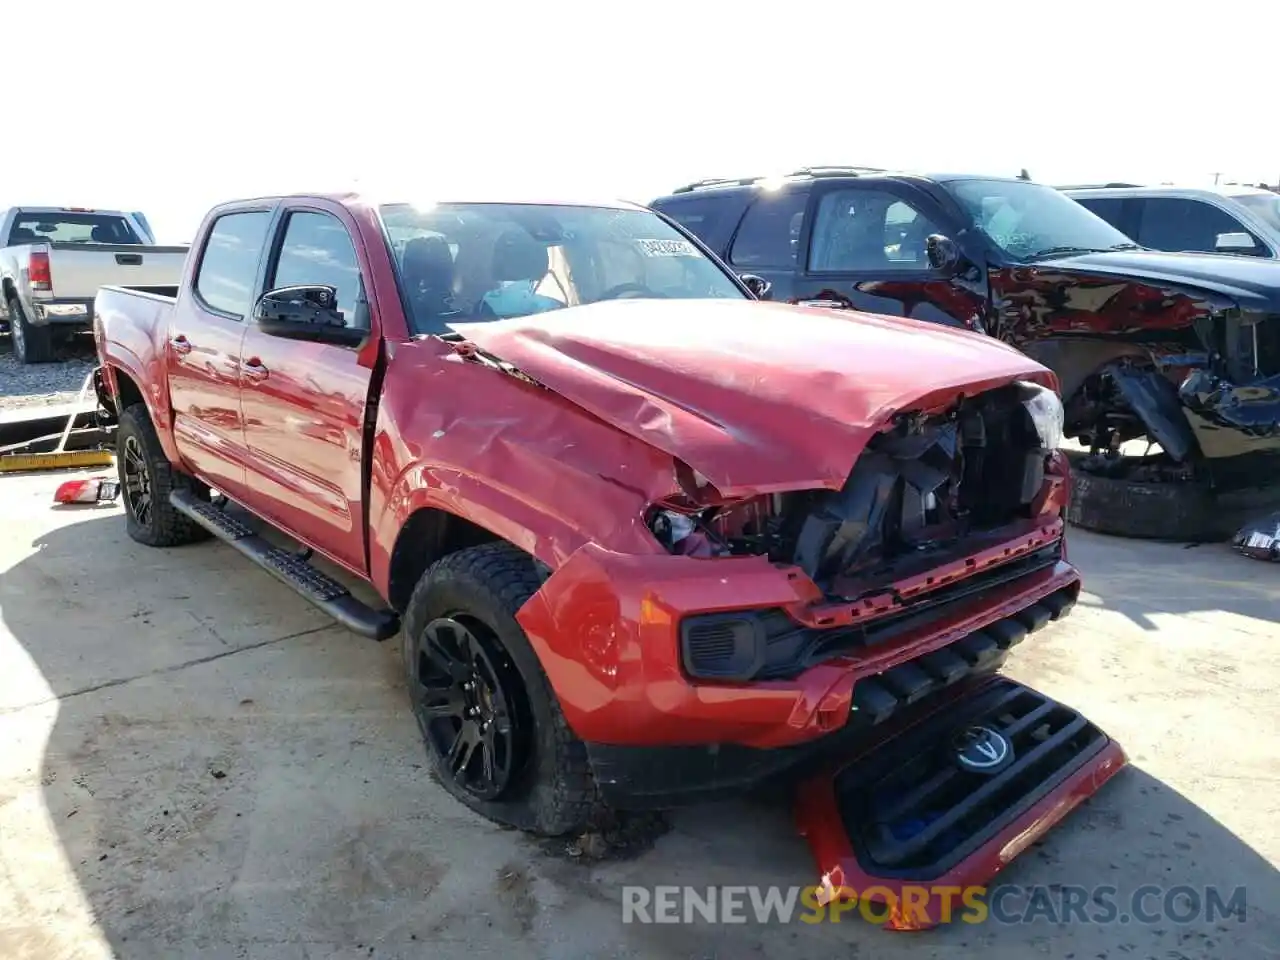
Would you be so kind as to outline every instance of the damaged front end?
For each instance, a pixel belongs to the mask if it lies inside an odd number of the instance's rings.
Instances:
[[[1061,439],[1062,413],[1057,394],[1030,382],[1017,382],[967,398],[939,414],[902,413],[870,440],[840,490],[792,492],[702,506],[695,501],[710,494],[694,487],[685,496],[656,506],[648,519],[652,530],[671,552],[695,557],[764,556],[776,564],[803,572],[819,594],[802,610],[738,613],[730,630],[720,615],[689,619],[683,630],[684,669],[692,678],[735,681],[792,677],[823,660],[909,634],[924,621],[941,620],[973,599],[1055,566],[1064,560],[1061,513],[1069,495],[1066,462],[1054,452]]]
[[[703,557],[755,554],[798,567],[832,599],[855,601],[865,594],[864,581],[910,573],[964,547],[974,537],[1039,515],[1048,497],[1050,455],[1062,439],[1062,409],[1056,393],[1033,383],[1019,382],[965,399],[946,413],[927,416],[912,411],[895,415],[892,427],[872,437],[841,490],[781,493],[703,507],[699,492],[661,504],[651,513],[650,524],[656,536],[674,553]]]
[[[1148,357],[1128,356],[1112,361],[1086,380],[1067,410],[1067,433],[1083,442],[1090,450],[1080,467],[1090,474],[1147,482],[1194,482],[1210,488],[1229,490],[1266,485],[1280,457],[1280,317],[1256,320],[1246,325],[1234,318],[1217,317],[1217,323],[1199,331],[1205,350],[1191,353],[1163,353],[1153,349]],[[1133,441],[1146,441],[1141,453],[1125,446]]]

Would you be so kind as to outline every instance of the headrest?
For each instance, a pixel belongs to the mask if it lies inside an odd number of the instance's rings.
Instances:
[[[539,280],[546,275],[549,265],[548,249],[524,230],[512,229],[501,235],[494,246],[493,261],[494,280],[502,281]]]

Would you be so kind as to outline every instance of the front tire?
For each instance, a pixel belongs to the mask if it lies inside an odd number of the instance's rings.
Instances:
[[[1203,483],[1188,479],[1159,482],[1136,480],[1126,476],[1109,476],[1089,472],[1072,463],[1072,493],[1066,516],[1072,525],[1098,533],[1128,538],[1198,543],[1228,540],[1243,523],[1280,505],[1280,485],[1220,493]]]
[[[20,303],[16,296],[11,296],[7,302],[11,340],[15,357],[21,364],[49,363],[54,357],[52,329],[48,326],[37,327],[30,324]]]
[[[541,584],[532,558],[507,543],[490,543],[452,553],[431,566],[416,587],[407,605],[404,634],[404,655],[412,708],[441,782],[456,799],[491,820],[539,835],[558,836],[586,828],[601,807],[583,744],[571,732],[534,650],[514,616]]]
[[[200,489],[202,485],[173,468],[166,456],[144,403],[136,403],[125,409],[119,417],[116,436],[116,457],[121,499],[125,508],[127,533],[137,542],[153,547],[170,547],[207,539],[209,535],[205,529],[174,508],[168,498],[173,489]]]

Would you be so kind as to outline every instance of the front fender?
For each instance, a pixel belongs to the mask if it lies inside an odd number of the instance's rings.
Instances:
[[[573,502],[562,490],[557,497],[540,497],[535,489],[512,491],[485,477],[429,463],[417,463],[404,470],[385,494],[371,491],[371,580],[384,597],[389,595],[391,557],[400,531],[416,511],[433,508],[466,520],[521,548],[554,571],[585,544],[602,539],[624,552],[653,553],[657,545],[645,535],[640,519],[645,505],[637,495],[629,510],[583,510],[594,518],[589,533],[580,519],[562,508]],[[578,502],[588,502],[603,491],[582,490]],[[600,517],[610,522],[607,530],[599,529]]]

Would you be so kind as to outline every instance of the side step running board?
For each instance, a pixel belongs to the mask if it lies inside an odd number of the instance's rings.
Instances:
[[[175,508],[289,586],[348,629],[362,636],[381,641],[394,636],[400,629],[399,616],[392,611],[374,609],[353,596],[347,588],[292,552],[273,545],[235,517],[184,490],[173,490],[169,500]]]

